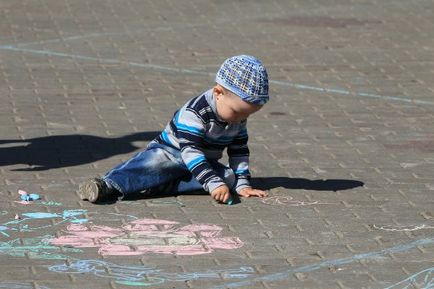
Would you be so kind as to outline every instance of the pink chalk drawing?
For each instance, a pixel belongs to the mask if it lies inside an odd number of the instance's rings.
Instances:
[[[238,237],[220,237],[222,230],[220,226],[209,224],[192,224],[179,227],[177,222],[165,220],[151,219],[145,219],[133,220],[120,228],[116,228],[105,226],[74,224],[68,225],[66,235],[49,240],[50,244],[62,246],[67,245],[75,247],[92,247],[99,248],[98,253],[102,255],[125,256],[143,255],[148,253],[181,255],[194,255],[207,254],[212,252],[216,249],[235,249],[243,246],[243,242]]]
[[[322,203],[318,201],[311,201],[311,202],[295,200],[290,196],[274,196],[272,197],[262,198],[262,202],[269,205],[275,205],[296,206],[305,206],[316,205],[333,204],[331,203]]]

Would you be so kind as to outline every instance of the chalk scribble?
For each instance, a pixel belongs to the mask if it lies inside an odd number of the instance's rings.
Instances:
[[[272,196],[274,197],[269,197],[261,199],[263,203],[270,205],[274,205],[293,206],[304,206],[319,205],[332,204],[330,203],[324,203],[317,201],[304,201],[294,200],[293,197],[289,196]]]
[[[86,210],[76,209],[78,210],[65,210],[60,213],[36,212],[23,213],[19,217],[14,220],[4,223],[0,225],[0,233],[7,237],[11,237],[7,232],[13,231],[22,232],[31,232],[37,230],[55,226],[65,223],[65,222],[81,224],[82,223],[88,222],[88,219],[81,217],[88,211]]]
[[[417,273],[397,283],[396,284],[386,288],[384,289],[408,289],[412,288],[427,289],[433,289],[434,287],[434,267],[427,269]]]
[[[408,232],[415,231],[423,229],[434,229],[434,226],[430,226],[425,224],[417,225],[385,225],[381,226],[373,224],[372,227],[379,230],[389,231],[404,232]]]
[[[114,279],[116,283],[131,286],[145,286],[158,285],[167,282],[179,282],[203,279],[241,279],[250,277],[255,273],[252,267],[246,266],[235,268],[208,270],[200,272],[170,273],[158,268],[149,268],[145,266],[130,266],[120,265],[100,260],[76,260],[71,262],[59,265],[50,266],[48,269],[53,272],[72,274],[80,274],[89,273],[104,278]]]
[[[23,282],[4,281],[0,282],[0,288],[9,289],[32,289],[36,288],[31,284],[33,283]],[[49,289],[48,287],[39,285],[38,288],[41,289]]]
[[[51,245],[47,242],[54,237],[50,235],[45,235],[33,238],[19,238],[5,242],[0,242],[0,255],[6,255],[16,257],[27,257],[33,259],[51,259],[60,260],[67,259],[70,258],[62,253],[69,253],[67,252],[78,253],[83,251],[76,248],[62,248],[58,246]]]

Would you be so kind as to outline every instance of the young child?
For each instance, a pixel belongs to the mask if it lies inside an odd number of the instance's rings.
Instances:
[[[226,59],[218,71],[213,88],[190,100],[174,114],[173,118],[167,125],[160,135],[150,142],[146,149],[140,152],[126,162],[115,167],[102,178],[91,179],[80,185],[79,192],[80,198],[95,203],[105,199],[111,195],[120,194],[124,196],[134,192],[152,191],[163,192],[184,192],[202,189],[210,193],[215,200],[223,203],[231,202],[231,192],[235,192],[244,197],[254,196],[263,197],[267,196],[267,192],[252,188],[250,184],[248,137],[246,123],[248,117],[261,109],[268,100],[268,78],[267,71],[259,60],[252,56],[240,55]],[[229,168],[218,162],[226,147],[229,160]]]

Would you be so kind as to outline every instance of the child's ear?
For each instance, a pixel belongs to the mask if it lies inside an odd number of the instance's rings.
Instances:
[[[216,97],[218,97],[223,94],[223,88],[219,85],[215,85],[213,89],[213,95]]]

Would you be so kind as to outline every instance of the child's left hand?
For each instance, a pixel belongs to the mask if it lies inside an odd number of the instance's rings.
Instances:
[[[262,190],[256,189],[250,188],[252,187],[248,187],[243,189],[238,193],[238,194],[243,197],[257,196],[258,197],[264,197],[268,196],[268,192]]]

